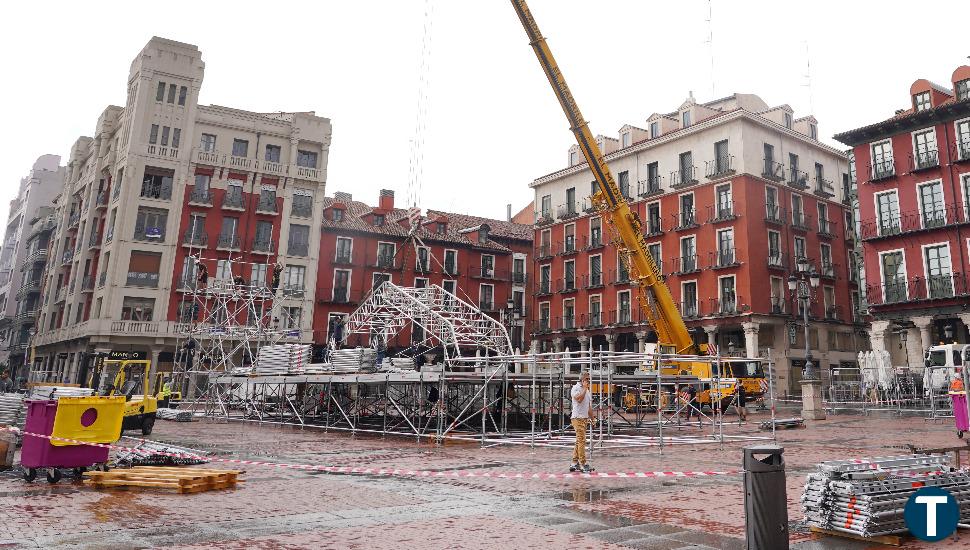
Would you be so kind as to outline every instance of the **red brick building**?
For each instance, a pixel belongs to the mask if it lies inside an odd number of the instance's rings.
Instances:
[[[799,257],[806,257],[822,279],[811,306],[810,339],[812,354],[825,368],[853,362],[860,338],[854,304],[858,302],[857,273],[849,249],[854,237],[848,189],[848,164],[844,153],[817,141],[817,123],[813,117],[794,119],[789,106],[770,107],[755,95],[737,94],[701,105],[691,97],[674,112],[654,114],[646,120],[646,130],[629,124],[620,129],[619,138],[597,137],[621,190],[642,221],[647,244],[695,337],[747,355],[765,355],[770,347],[780,390],[798,393],[805,346],[802,331],[789,328],[801,320],[786,284]],[[533,286],[534,347],[549,349],[602,349],[634,350],[654,337],[637,304],[636,291],[608,239],[607,222],[590,208],[589,194],[595,190],[590,172],[576,146],[570,150],[568,167],[534,180],[536,212],[536,280]]]
[[[438,285],[496,318],[508,328],[515,348],[521,348],[527,344],[525,331],[527,282],[532,250],[532,226],[460,214],[429,210],[419,219],[419,228],[416,233],[425,248],[410,236],[409,210],[395,207],[393,191],[382,190],[376,207],[352,199],[351,194],[339,192],[325,198],[318,261],[318,274],[313,320],[314,342],[327,342],[334,318],[341,318],[351,313],[375,286],[386,280],[402,286]],[[412,332],[406,329],[388,344],[391,348],[402,349],[411,346]],[[366,344],[366,338],[350,336],[349,345]],[[515,304],[511,318],[506,311],[509,299]]]
[[[922,365],[922,354],[929,346],[943,340],[970,342],[967,332],[970,260],[970,95],[970,65],[956,68],[949,82],[952,88],[921,79],[914,81],[909,91],[910,105],[886,120],[839,134],[835,138],[853,148],[858,184],[860,235],[863,244],[867,301],[872,319],[872,348],[890,350],[895,364]]]

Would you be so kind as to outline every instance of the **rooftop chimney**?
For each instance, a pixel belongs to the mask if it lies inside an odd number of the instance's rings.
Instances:
[[[510,202],[508,205],[507,203],[507,220],[505,221],[511,222],[512,220],[512,206]]]
[[[352,201],[352,194],[345,192],[339,191],[334,193],[334,199],[341,202],[346,203]]]
[[[379,209],[388,211],[394,208],[394,190],[380,189],[379,204]]]

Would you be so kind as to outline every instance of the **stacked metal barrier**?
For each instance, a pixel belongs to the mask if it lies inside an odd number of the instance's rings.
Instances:
[[[935,486],[948,490],[960,504],[962,522],[970,521],[970,475],[966,471],[949,469],[946,457],[941,455],[904,455],[869,459],[824,462],[818,465],[818,471],[808,475],[801,500],[803,509],[810,526],[867,537],[903,532],[907,530],[903,518],[903,511],[909,496],[922,486]]]
[[[181,465],[194,465],[207,463],[209,461],[203,457],[207,452],[158,442],[142,441],[137,446],[117,453],[115,460],[116,466],[158,466]]]
[[[22,427],[25,419],[25,412],[24,395],[17,393],[4,393],[0,395],[0,425]]]
[[[170,408],[158,408],[156,412],[156,417],[160,419],[181,422],[192,422],[195,413],[191,410],[181,410]]]
[[[27,399],[57,399],[61,397],[87,397],[93,395],[95,390],[91,388],[70,387],[50,385],[51,386],[35,386],[31,389]]]
[[[345,372],[356,372],[363,368],[375,368],[377,355],[375,349],[358,347],[359,348],[349,348],[334,350],[331,355],[331,362],[334,372],[338,373]]]
[[[268,345],[260,347],[253,373],[260,375],[271,375],[302,374],[305,365],[310,362],[311,354],[311,346],[302,344],[281,344],[277,345]]]

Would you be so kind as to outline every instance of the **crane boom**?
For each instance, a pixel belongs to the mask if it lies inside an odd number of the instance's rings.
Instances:
[[[597,182],[599,190],[592,198],[594,204],[609,222],[612,240],[631,275],[639,287],[638,300],[650,323],[657,333],[659,343],[675,347],[678,353],[694,354],[698,352],[684,321],[647,248],[642,232],[642,225],[638,215],[630,209],[619,189],[597,143],[580,111],[560,70],[527,5],[525,0],[511,0],[538,60],[563,109],[578,144]]]

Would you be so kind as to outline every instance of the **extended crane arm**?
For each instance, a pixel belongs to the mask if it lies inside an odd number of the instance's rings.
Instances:
[[[640,289],[638,299],[650,323],[656,331],[661,344],[674,346],[678,353],[698,353],[696,348],[669,290],[662,280],[658,268],[648,252],[642,233],[642,226],[638,216],[630,209],[614,180],[613,176],[571,93],[567,84],[545,40],[542,36],[525,0],[510,0],[528,36],[533,50],[569,121],[570,127],[597,182],[600,191],[593,196],[594,203],[607,219],[612,230],[613,241]]]

